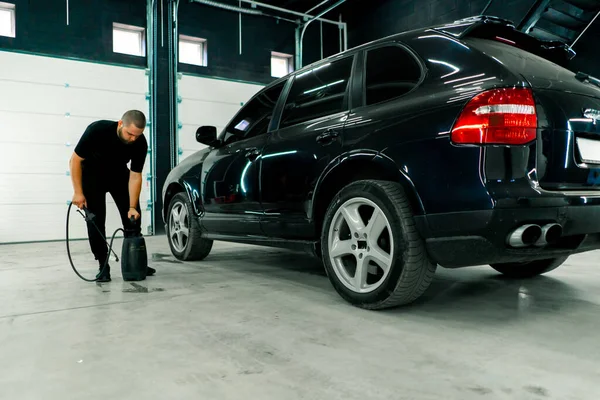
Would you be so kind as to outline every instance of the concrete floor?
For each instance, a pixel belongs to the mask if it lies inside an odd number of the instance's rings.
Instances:
[[[264,400],[327,399],[461,399],[600,399],[600,253],[592,253],[572,258],[564,267],[536,280],[509,282],[487,267],[452,271],[439,269],[429,292],[414,306],[382,312],[367,312],[348,305],[333,291],[318,262],[310,257],[280,250],[218,243],[206,262],[181,264],[170,255],[165,237],[146,238],[152,264],[159,274],[138,285],[123,282],[114,262],[113,283],[99,285],[82,282],[73,273],[66,258],[64,243],[0,246],[0,399],[257,399]],[[75,261],[89,277],[95,273],[86,242],[73,243]]]

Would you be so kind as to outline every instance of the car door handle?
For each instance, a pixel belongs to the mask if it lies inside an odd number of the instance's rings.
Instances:
[[[260,150],[256,148],[248,148],[250,149],[246,149],[245,157],[251,161],[255,161],[261,154]]]
[[[328,129],[328,130],[321,134],[322,135],[317,136],[316,141],[321,144],[328,144],[335,140],[340,135],[339,131],[338,131],[332,129]]]

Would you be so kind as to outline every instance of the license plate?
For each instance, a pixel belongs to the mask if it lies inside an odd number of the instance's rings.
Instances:
[[[596,164],[600,164],[600,141],[583,138],[577,138],[577,145],[582,158],[582,161],[586,163]]]

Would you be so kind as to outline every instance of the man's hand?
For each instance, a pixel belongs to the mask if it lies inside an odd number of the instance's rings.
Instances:
[[[82,209],[84,206],[87,207],[87,204],[85,196],[81,193],[75,193],[74,196],[73,194],[72,203],[80,209]]]
[[[137,221],[140,217],[140,215],[136,209],[132,208],[130,208],[128,214],[128,219],[131,219],[131,217],[135,217],[133,218]]]

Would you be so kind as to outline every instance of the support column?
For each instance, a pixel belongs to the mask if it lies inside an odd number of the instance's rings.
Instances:
[[[148,45],[149,53],[149,71],[151,79],[151,131],[153,147],[152,151],[153,179],[153,216],[154,234],[165,234],[165,229],[162,214],[163,207],[162,192],[167,175],[175,165],[177,157],[177,142],[176,88],[177,76],[175,58],[177,42],[173,32],[176,32],[174,20],[177,2],[176,0],[148,0],[149,14]]]

